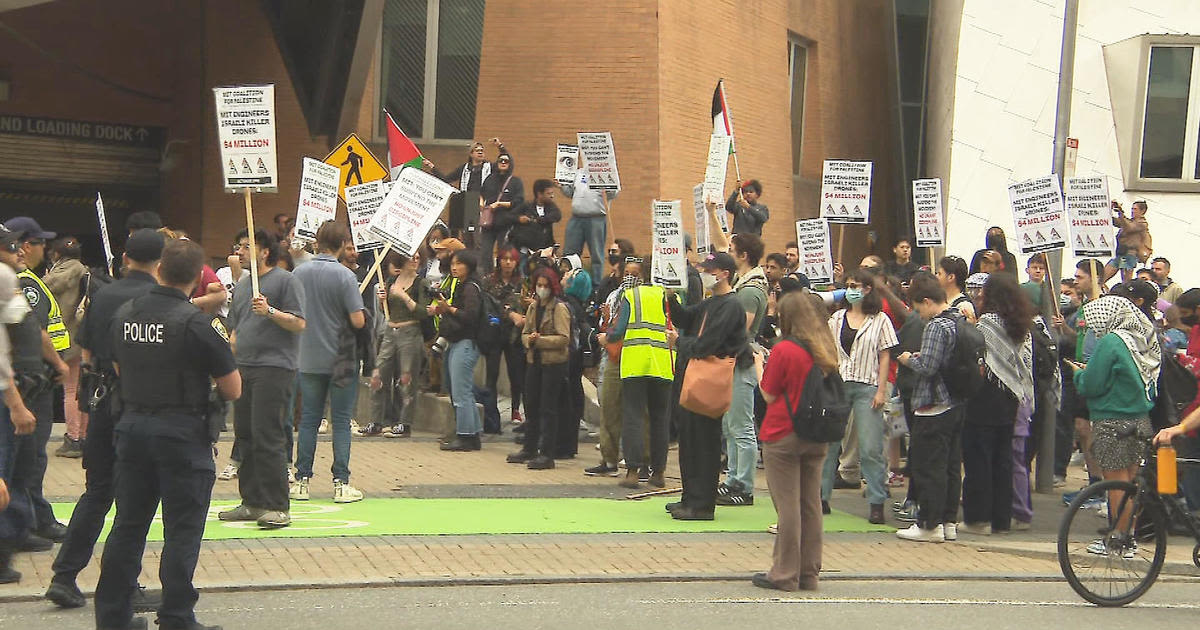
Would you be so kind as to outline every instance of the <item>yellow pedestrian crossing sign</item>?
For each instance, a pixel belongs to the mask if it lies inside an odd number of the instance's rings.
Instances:
[[[345,187],[358,185],[368,182],[382,179],[388,176],[389,171],[369,150],[356,134],[352,133],[339,144],[323,161],[327,164],[339,168],[341,172],[338,195],[345,203]]]

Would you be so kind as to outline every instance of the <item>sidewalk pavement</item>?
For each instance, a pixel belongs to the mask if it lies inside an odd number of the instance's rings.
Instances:
[[[746,577],[769,566],[774,537],[769,533],[567,534],[464,536],[396,536],[206,541],[201,551],[195,583],[202,591],[359,585],[448,584],[476,581],[598,581],[663,579],[698,580]],[[600,461],[592,443],[581,443],[578,458],[559,462],[556,470],[534,471],[504,462],[504,455],[516,448],[508,434],[485,443],[481,453],[441,452],[431,434],[408,439],[354,438],[351,481],[370,497],[609,497],[622,500],[628,491],[617,486],[615,478],[583,476],[582,469]],[[1033,531],[985,538],[961,536],[958,542],[939,545],[902,542],[890,533],[835,533],[824,537],[823,577],[889,579],[956,577],[1062,578],[1053,553],[1054,534],[1063,508],[1058,495],[1035,495],[1035,518]],[[41,597],[52,575],[53,552],[17,555],[15,568],[26,575],[19,584],[0,586],[0,602]],[[78,460],[51,457],[44,491],[51,500],[74,501],[83,488],[83,476]],[[328,436],[321,436],[317,451],[313,498],[332,494],[332,485],[326,473],[332,457]],[[867,506],[859,491],[839,489],[833,499],[833,508],[865,517]],[[161,543],[149,543],[140,581],[155,587]],[[94,590],[102,546],[98,544],[93,563],[80,575],[79,584],[86,593]],[[213,500],[237,499],[237,482],[217,482]],[[672,450],[667,473],[669,487],[678,482],[677,453]],[[220,443],[217,471],[228,462],[229,440]],[[757,493],[766,497],[765,474],[757,475]],[[1171,558],[1184,551],[1176,541]],[[894,490],[897,500],[904,489]]]

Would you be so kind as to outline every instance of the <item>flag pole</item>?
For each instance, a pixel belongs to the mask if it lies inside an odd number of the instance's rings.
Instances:
[[[251,195],[251,191],[250,187],[243,188],[246,219],[249,242],[252,291],[253,297],[256,298],[260,295],[257,254],[257,249],[253,216]]]

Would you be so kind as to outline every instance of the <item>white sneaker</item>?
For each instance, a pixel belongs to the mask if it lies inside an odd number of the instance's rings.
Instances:
[[[959,530],[967,534],[984,536],[988,536],[992,534],[992,528],[990,524],[986,523],[962,523]]]
[[[296,483],[296,478],[294,470],[289,463],[286,467],[286,471],[289,487]]]
[[[363,429],[355,419],[350,419],[349,422],[351,434],[357,436],[362,436]]]
[[[217,475],[217,479],[221,481],[229,481],[237,478],[238,475],[239,465],[234,463],[230,463]]]
[[[305,501],[310,500],[309,485],[309,478],[299,478],[291,487],[289,493],[290,500]]]
[[[364,498],[363,492],[346,483],[335,480],[333,501],[336,503],[350,503],[360,501]]]
[[[958,523],[944,523],[943,526],[944,539],[947,541],[957,541]]]
[[[323,418],[320,423],[318,430],[318,434],[327,434],[329,431],[329,423],[328,419]]]
[[[1027,522],[1014,519],[1011,527],[1012,531],[1026,531],[1031,530],[1031,522]]]
[[[943,543],[945,540],[944,530],[941,524],[932,529],[922,529],[915,523],[908,528],[896,531],[897,537],[906,540],[918,542],[926,542]]]

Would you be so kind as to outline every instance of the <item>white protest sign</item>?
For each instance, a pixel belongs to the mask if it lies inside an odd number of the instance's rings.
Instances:
[[[1009,185],[1009,194],[1016,230],[1015,235],[1018,241],[1021,254],[1032,254],[1065,247],[1068,229],[1061,191],[1057,178],[1052,175],[1048,175]]]
[[[305,156],[303,163],[295,233],[307,243],[315,240],[316,232],[325,221],[335,220],[337,207],[340,178],[340,168]]]
[[[943,214],[942,191],[942,183],[940,177],[930,179],[917,179],[912,182],[912,191],[914,215],[914,224],[916,231],[916,247],[945,247],[945,232]]]
[[[1071,249],[1075,257],[1093,257],[1108,259],[1115,255],[1115,237],[1110,216],[1111,210],[1107,179],[1103,177],[1070,177],[1065,180],[1064,199],[1070,226],[1071,240]]]
[[[656,285],[671,288],[682,288],[686,286],[687,278],[686,266],[687,262],[684,248],[680,200],[662,201],[654,200],[652,206],[653,224],[652,283]]]
[[[872,175],[872,162],[836,160],[824,160],[821,190],[820,216],[832,223],[857,224],[865,224],[869,222],[869,215]]]
[[[589,188],[596,190],[620,190],[621,187],[612,137],[610,132],[578,132],[577,137],[578,143],[583,160]]]
[[[113,273],[113,262],[114,256],[112,252],[110,238],[108,231],[105,211],[101,195],[98,191],[95,205],[98,217],[99,226],[102,239],[103,251],[106,262],[106,266],[111,276]]]
[[[724,189],[727,172],[727,168],[730,150],[731,136],[725,135],[711,135],[705,174],[704,185],[704,198],[708,201],[719,202],[724,200]]]
[[[807,276],[812,284],[828,284],[833,282],[833,261],[831,252],[828,221],[822,218],[801,220],[796,221],[796,233],[799,250],[799,258],[798,271]]]
[[[434,176],[415,168],[408,168],[402,170],[368,226],[372,234],[388,244],[401,255],[412,257],[445,207],[450,196],[456,189]]]
[[[711,252],[711,243],[710,226],[705,202],[703,196],[703,184],[697,184],[693,189],[693,197],[695,221],[695,229],[694,238],[695,250],[698,256],[703,257]]]
[[[274,91],[274,84],[214,88],[221,164],[226,192],[245,187],[274,191],[278,190],[278,174],[275,145],[276,141]]]
[[[574,183],[578,169],[578,159],[579,147],[575,145],[558,143],[556,149],[555,180],[563,184],[569,184]]]
[[[369,230],[369,224],[385,198],[389,188],[389,183],[380,180],[366,182],[360,185],[350,186],[345,189],[347,211],[350,223],[352,239],[358,252],[381,248],[383,244]]]
[[[720,228],[725,235],[729,235],[731,231],[725,206],[724,201],[720,201],[716,202],[714,211]]]

